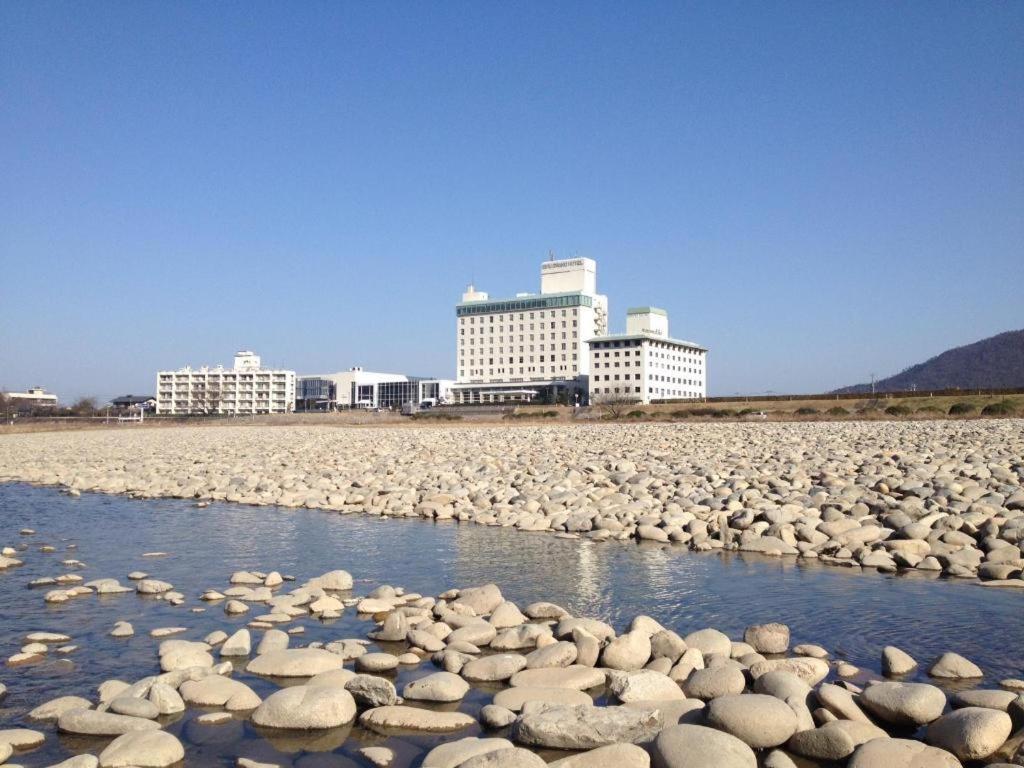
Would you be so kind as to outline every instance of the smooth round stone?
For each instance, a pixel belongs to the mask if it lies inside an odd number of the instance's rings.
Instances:
[[[519,712],[527,702],[539,701],[554,704],[577,705],[593,705],[593,699],[585,692],[571,688],[533,687],[512,687],[495,693],[493,701],[495,705],[514,712]]]
[[[974,689],[956,693],[952,698],[952,704],[953,708],[972,707],[982,707],[1006,712],[1011,703],[1017,698],[1018,694],[1014,692],[996,689]]]
[[[514,745],[506,739],[498,738],[486,738],[469,737],[439,745],[428,752],[422,763],[422,768],[456,768],[471,758],[500,750],[513,749]]]
[[[940,717],[929,725],[924,739],[931,745],[949,751],[963,761],[983,760],[996,751],[1008,738],[1012,730],[1012,721],[1007,713],[991,709],[976,707],[967,707],[950,712]]]
[[[746,679],[742,671],[734,666],[726,666],[693,670],[682,686],[687,697],[710,700],[723,696],[741,694],[746,686]]]
[[[601,667],[625,671],[640,670],[650,658],[652,650],[650,635],[642,631],[631,631],[610,640],[601,654]]]
[[[574,664],[578,655],[578,650],[575,644],[567,641],[559,641],[533,651],[526,655],[528,669],[541,668],[564,667]]]
[[[468,680],[483,682],[508,680],[525,667],[527,662],[525,656],[517,654],[498,654],[474,659],[465,663],[461,670],[461,675]],[[546,672],[548,670],[536,670]]]
[[[5,744],[16,750],[24,750],[33,749],[42,745],[45,741],[45,735],[38,731],[30,729],[20,728],[8,729],[0,730],[0,745]]]
[[[942,690],[932,685],[921,683],[885,682],[868,686],[860,696],[860,703],[869,712],[883,721],[897,725],[923,725],[931,722],[941,716],[946,704],[946,696]]]
[[[470,716],[460,712],[439,712],[399,705],[375,708],[368,710],[362,714],[359,721],[364,727],[379,733],[386,734],[391,731],[434,732],[450,732],[459,730],[476,724],[476,720]]]
[[[404,687],[402,694],[405,699],[420,701],[447,702],[453,702],[461,700],[468,692],[470,688],[469,684],[457,674],[442,671],[425,676],[409,683]]]
[[[176,689],[164,683],[156,682],[150,688],[148,695],[149,700],[155,705],[158,711],[159,715],[165,715],[172,714],[184,711],[186,707],[183,700]]]
[[[96,756],[89,754],[80,754],[66,760],[49,767],[51,768],[98,768],[99,762]]]
[[[824,724],[818,728],[795,733],[789,741],[787,749],[802,756],[819,760],[837,761],[849,757],[859,745],[871,740],[889,737],[885,731],[871,723],[846,720],[835,720]]]
[[[754,625],[747,628],[744,634],[744,641],[750,645],[756,652],[764,654],[779,654],[784,653],[789,649],[790,635],[790,630],[787,625],[779,623],[770,623],[768,624]]]
[[[539,702],[524,703],[522,714],[513,727],[512,736],[517,743],[530,746],[573,750],[590,749],[618,742],[640,743],[650,741],[664,726],[664,716],[656,709],[642,710],[625,706],[555,705]]]
[[[933,677],[949,679],[969,679],[983,677],[983,672],[978,666],[956,653],[944,653],[929,669],[928,674]]]
[[[610,673],[609,686],[613,694],[624,703],[639,701],[674,700],[685,699],[685,695],[679,685],[667,675],[651,670],[646,669],[641,671],[623,673],[619,672]]]
[[[324,649],[303,648],[305,649],[287,649],[268,652],[257,656],[248,663],[247,670],[252,674],[281,677],[310,677],[325,671],[341,668],[344,663],[342,658]]]
[[[89,709],[92,705],[90,701],[78,696],[63,696],[51,700],[36,707],[27,714],[29,718],[35,720],[56,720],[65,712],[72,709]]]
[[[697,725],[676,725],[664,728],[654,741],[652,752],[652,765],[656,768],[757,768],[757,760],[752,749],[734,736],[711,728]]]
[[[706,709],[706,724],[735,736],[749,746],[758,749],[778,746],[786,742],[796,731],[797,719],[792,709],[783,701],[772,696],[760,694],[724,695],[713,699]]]
[[[109,704],[109,711],[122,715],[152,719],[158,717],[160,713],[156,705],[151,702],[147,699],[138,698],[133,696],[121,696],[112,700]]]
[[[929,746],[921,742],[912,740],[887,738],[879,738],[867,742],[857,747],[845,768],[962,768],[960,761],[953,755],[944,750]]]
[[[620,743],[597,748],[589,751],[563,758],[547,764],[547,768],[650,768],[650,758],[647,752],[640,747],[633,744]]]
[[[595,668],[575,665],[569,667],[541,669],[529,669],[517,672],[511,677],[510,683],[511,687],[546,687],[566,688],[583,691],[604,685],[606,680],[605,673]]]
[[[830,669],[828,662],[822,659],[810,657],[771,659],[759,661],[751,665],[750,673],[754,680],[770,672],[777,671],[787,671],[803,679],[808,685],[815,686],[821,682],[828,676]]]
[[[223,707],[229,711],[242,711],[257,708],[262,701],[254,691],[242,682],[218,675],[211,675],[198,680],[190,680],[180,684],[179,693],[184,701],[197,706],[214,706]]]
[[[480,718],[483,725],[488,728],[496,730],[510,726],[516,719],[516,714],[510,710],[494,704],[488,704],[481,709]]]
[[[534,753],[522,748],[515,747],[511,749],[502,749],[475,756],[460,764],[458,768],[547,768],[544,760]]]
[[[72,709],[61,714],[58,720],[58,729],[65,732],[85,735],[108,736],[120,735],[135,731],[159,729],[159,725],[153,720],[92,710],[78,709]]]
[[[687,648],[694,648],[698,650],[705,656],[720,654],[728,657],[731,653],[731,640],[724,633],[712,628],[707,628],[687,634],[683,639]]]
[[[356,715],[356,703],[351,693],[346,689],[335,686],[321,685],[316,686],[305,685],[279,689],[266,698],[252,714],[251,719],[255,725],[278,729],[313,730],[334,728],[352,722]]]
[[[99,755],[99,768],[166,768],[184,759],[184,749],[180,741],[173,735],[160,730],[153,731],[126,733],[113,740]]]
[[[895,646],[886,646],[882,652],[882,658],[881,665],[883,674],[888,677],[901,676],[909,673],[917,667],[917,662],[911,656]]]
[[[361,655],[355,659],[355,666],[358,671],[365,672],[383,672],[396,669],[399,665],[398,657],[388,653],[376,652]]]

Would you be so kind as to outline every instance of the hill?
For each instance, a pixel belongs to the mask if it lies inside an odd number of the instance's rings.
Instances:
[[[963,346],[948,350],[924,362],[914,365],[895,375],[876,382],[875,392],[907,391],[915,388],[920,391],[951,389],[1003,389],[1024,387],[1024,329],[1006,332]],[[834,394],[871,392],[871,384],[858,384],[835,390]]]

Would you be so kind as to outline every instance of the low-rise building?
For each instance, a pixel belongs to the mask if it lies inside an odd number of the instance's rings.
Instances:
[[[296,396],[296,373],[290,370],[262,368],[260,356],[246,349],[235,354],[233,367],[227,370],[221,366],[196,368],[186,367],[173,371],[161,371],[157,373],[157,413],[164,415],[227,414],[236,415],[286,413],[294,411]]]
[[[156,406],[156,398],[148,395],[142,396],[131,395],[129,394],[110,399],[110,407],[121,410],[154,410]]]
[[[425,402],[433,404],[447,403],[451,398],[453,381],[449,380],[388,373],[366,371],[360,367],[353,367],[347,371],[330,374],[322,374],[300,377],[298,385],[300,407],[309,410],[327,410],[356,408],[369,409],[384,408],[397,410],[410,403],[417,406]],[[312,407],[304,408],[307,403]]]
[[[628,309],[626,333],[595,337],[588,341],[590,361],[590,403],[597,404],[606,401],[633,401],[645,404],[659,400],[696,400],[705,398],[707,390],[707,349],[692,342],[675,339],[669,336],[668,316],[664,310],[653,307],[640,307]]]
[[[25,392],[11,392],[7,394],[13,408],[18,411],[30,411],[36,409],[51,409],[56,407],[58,403],[58,399],[57,395],[46,392],[44,388],[36,386],[30,388]]]

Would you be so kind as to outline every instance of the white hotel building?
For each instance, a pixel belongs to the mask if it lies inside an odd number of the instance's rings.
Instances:
[[[234,364],[231,369],[202,367],[196,370],[187,367],[174,371],[161,371],[157,373],[156,413],[165,415],[214,414],[246,415],[253,414],[287,413],[294,411],[296,395],[296,375],[294,371],[262,368],[260,357],[251,351],[240,351],[234,355]]]
[[[608,298],[596,292],[596,263],[587,257],[542,263],[540,294],[521,293],[507,299],[493,299],[470,284],[456,308],[457,377],[452,394],[454,403],[528,402],[540,396],[585,396],[590,365],[590,356],[586,340],[607,334]]]
[[[652,307],[628,309],[626,334],[597,336],[588,340],[590,361],[590,402],[631,400],[648,405],[653,400],[704,399],[707,391],[707,349],[691,342],[674,339],[669,336],[668,317],[664,310]]]

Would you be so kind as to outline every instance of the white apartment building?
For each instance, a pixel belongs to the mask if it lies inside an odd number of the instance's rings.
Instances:
[[[493,299],[470,284],[456,308],[457,376],[452,395],[454,403],[528,402],[542,395],[586,393],[590,362],[586,340],[607,334],[608,298],[596,292],[596,263],[587,257],[545,262],[541,265],[540,294],[520,293],[511,298]]]
[[[46,392],[44,387],[31,387],[25,392],[10,392],[8,395],[12,402],[23,408],[52,408],[56,407],[58,403],[58,399],[57,395]]]
[[[306,410],[327,410],[357,408],[369,409],[384,408],[397,410],[410,403],[417,406],[426,401],[431,401],[433,405],[450,402],[453,383],[451,380],[366,371],[360,367],[353,367],[347,371],[330,374],[303,376],[298,379],[297,398]]]
[[[590,375],[590,402],[598,404],[603,400],[633,400],[646,405],[655,400],[684,399],[704,399],[707,391],[707,349],[691,342],[674,339],[669,336],[668,316],[664,310],[653,307],[640,307],[627,310],[627,328],[625,334],[601,336],[589,339]]]
[[[227,370],[221,366],[195,369],[187,367],[174,371],[161,371],[157,373],[157,397],[156,413],[165,415],[214,414],[249,415],[293,412],[295,406],[296,376],[295,371],[263,368],[259,356],[251,351],[246,350],[235,353],[233,367]]]

